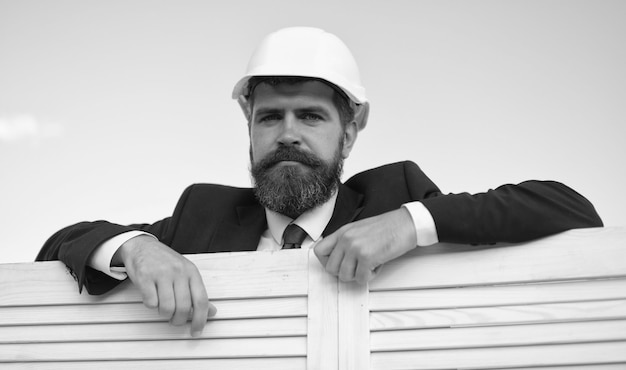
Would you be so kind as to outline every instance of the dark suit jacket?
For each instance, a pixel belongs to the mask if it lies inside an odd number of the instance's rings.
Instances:
[[[466,193],[443,195],[434,183],[413,162],[399,162],[359,173],[340,186],[333,216],[322,235],[329,235],[347,223],[376,215],[399,208],[403,203],[420,200],[432,214],[440,241],[473,244],[526,241],[574,228],[602,226],[602,222],[591,203],[575,191],[560,183],[549,181],[529,181],[516,185],[504,185],[494,190],[472,195]],[[264,209],[256,200],[251,189],[208,184],[195,184],[187,188],[181,196],[172,216],[152,224],[140,224],[124,226],[102,221],[80,223],[64,228],[55,234],[44,244],[36,260],[62,260],[77,278],[80,290],[84,284],[90,294],[99,294],[109,290],[119,282],[86,266],[87,258],[101,243],[114,236],[130,230],[144,230],[156,236],[162,242],[182,254],[235,251],[251,251],[256,249],[261,235],[267,227]]]

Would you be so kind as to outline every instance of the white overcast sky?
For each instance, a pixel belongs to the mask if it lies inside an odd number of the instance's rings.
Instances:
[[[358,61],[371,106],[370,120],[346,164],[344,179],[364,169],[394,161],[412,159],[446,192],[481,192],[499,185],[531,179],[552,179],[568,184],[592,201],[608,226],[626,226],[626,170],[626,1],[591,0],[491,1],[290,1],[0,0],[0,247],[3,251],[0,262],[30,262],[49,235],[62,227],[79,221],[105,219],[120,223],[152,222],[170,215],[181,191],[192,182],[212,182],[248,187],[248,141],[244,117],[230,97],[232,86],[242,75],[251,51],[264,35],[279,28],[299,25],[320,27],[339,36],[350,46]]]

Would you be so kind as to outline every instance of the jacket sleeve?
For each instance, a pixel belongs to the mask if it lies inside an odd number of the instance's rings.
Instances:
[[[413,194],[423,203],[433,216],[440,242],[479,244],[489,244],[499,242],[523,242],[576,228],[601,227],[603,223],[593,206],[585,197],[563,184],[553,181],[533,181],[505,185],[477,194],[462,193],[458,194],[443,194],[437,191],[426,194]],[[420,181],[421,171],[415,164],[407,164],[411,169],[406,171],[408,182]]]
[[[91,254],[105,241],[117,235],[127,231],[136,230],[135,228],[110,223],[106,221],[96,221],[94,222],[82,222],[63,228],[51,236],[44,244],[36,257],[36,261],[60,260],[65,264],[78,283],[80,293],[84,285],[90,294],[102,294],[112,289],[121,282],[87,266],[87,262]]]
[[[36,261],[61,260],[67,267],[78,283],[80,293],[84,285],[87,289],[88,293],[96,295],[105,293],[118,285],[120,281],[87,266],[87,262],[92,253],[105,241],[115,236],[128,231],[139,230],[148,232],[155,236],[164,244],[169,245],[174,231],[172,220],[182,209],[191,190],[191,186],[185,190],[178,203],[173,217],[164,219],[152,224],[143,224],[121,225],[106,221],[82,222],[63,228],[51,236],[44,244],[36,257]]]

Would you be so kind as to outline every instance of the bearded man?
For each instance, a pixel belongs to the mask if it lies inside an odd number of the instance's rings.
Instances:
[[[277,250],[284,248],[312,248],[328,272],[345,281],[355,280],[364,283],[375,277],[380,266],[414,248],[439,242],[474,243],[521,242],[574,228],[602,226],[602,222],[591,204],[579,194],[562,184],[550,181],[529,181],[516,185],[506,185],[478,194],[443,194],[413,162],[394,163],[357,174],[344,183],[340,182],[343,162],[349,155],[360,131],[366,126],[369,107],[352,55],[336,36],[315,28],[287,28],[269,35],[252,56],[245,76],[234,86],[233,97],[238,100],[248,121],[253,188],[240,188],[211,184],[195,184],[185,190],[171,216],[152,224],[119,225],[104,221],[79,223],[60,230],[47,241],[36,260],[60,259],[74,272],[81,290],[84,285],[90,294],[100,294],[113,288],[122,279],[129,277],[142,293],[145,306],[159,310],[174,325],[183,325],[191,314],[191,335],[200,335],[208,316],[215,314],[197,268],[180,254],[232,251]]]

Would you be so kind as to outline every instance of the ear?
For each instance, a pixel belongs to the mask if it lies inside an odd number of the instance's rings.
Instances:
[[[343,143],[342,156],[345,160],[349,155],[356,141],[358,134],[358,129],[356,121],[352,121],[347,124],[343,136]]]
[[[251,108],[249,102],[247,98],[243,96],[239,96],[237,100],[247,120],[250,121],[251,117]]]

